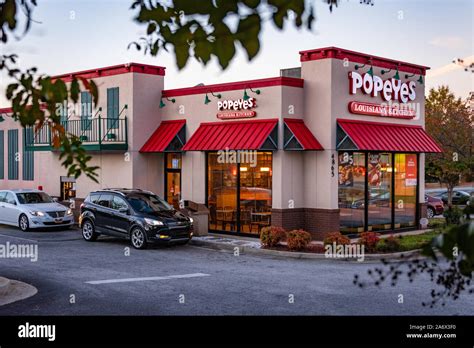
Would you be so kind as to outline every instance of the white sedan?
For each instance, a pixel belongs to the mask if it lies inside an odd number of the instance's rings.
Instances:
[[[68,227],[74,224],[74,218],[72,210],[54,201],[49,195],[42,191],[36,190],[0,190],[0,224],[4,224],[8,225],[17,226],[23,231],[36,228],[61,227]]]

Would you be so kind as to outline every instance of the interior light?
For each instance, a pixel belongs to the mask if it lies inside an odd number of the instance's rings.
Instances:
[[[247,172],[248,170],[248,168],[246,167],[240,167],[240,171],[243,172]]]
[[[261,167],[260,170],[262,172],[269,172],[270,170],[270,168],[268,167]]]

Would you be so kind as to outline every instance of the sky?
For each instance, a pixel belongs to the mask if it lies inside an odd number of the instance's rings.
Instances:
[[[374,0],[375,6],[360,5],[359,0],[341,0],[339,6],[330,13],[327,5],[321,0],[316,0],[316,21],[312,31],[296,29],[288,25],[281,32],[269,22],[265,25],[261,37],[261,51],[250,63],[241,48],[227,70],[223,72],[215,60],[204,67],[192,58],[183,70],[178,71],[172,54],[164,52],[155,57],[147,56],[133,48],[128,49],[129,43],[144,35],[146,28],[132,21],[136,12],[129,9],[132,0],[42,0],[34,11],[35,22],[32,29],[23,37],[0,46],[2,54],[17,53],[20,57],[20,67],[24,69],[35,65],[41,73],[53,75],[125,63],[135,62],[162,66],[166,67],[165,89],[194,86],[200,83],[209,84],[278,76],[280,69],[300,66],[298,51],[329,46],[333,46],[432,67],[426,78],[426,89],[444,84],[449,86],[456,96],[466,98],[469,92],[474,90],[473,74],[452,63],[453,58],[461,58],[467,63],[474,61],[474,0]],[[10,106],[4,95],[8,79],[2,74],[0,84],[0,107]]]

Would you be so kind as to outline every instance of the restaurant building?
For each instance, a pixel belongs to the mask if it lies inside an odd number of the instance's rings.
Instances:
[[[420,218],[426,214],[424,199],[424,153],[442,151],[424,130],[424,80],[427,67],[333,47],[300,52],[301,67],[281,70],[278,77],[175,89],[164,89],[165,68],[134,63],[61,75],[56,77],[68,81],[74,76],[93,78],[99,87],[99,104],[93,108],[87,91],[82,93],[80,110],[63,109],[63,124],[66,130],[80,137],[85,147],[94,156],[90,164],[100,166],[98,184],[85,177],[69,178],[60,164],[58,151],[52,147],[49,130],[45,128],[36,133],[31,129],[22,130],[8,115],[10,109],[1,109],[3,121],[0,125],[0,188],[35,188],[40,186],[46,191],[63,199],[83,198],[92,190],[109,187],[136,187],[156,192],[178,208],[186,199],[209,207],[209,230],[257,236],[263,226],[275,225],[290,229],[306,229],[317,240],[334,231],[352,234],[364,231],[389,231],[418,228]]]

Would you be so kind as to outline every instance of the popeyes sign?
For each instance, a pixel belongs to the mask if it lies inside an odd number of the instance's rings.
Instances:
[[[355,95],[359,91],[374,98],[378,97],[387,102],[382,104],[361,102],[354,101],[349,103],[349,111],[352,113],[373,116],[382,116],[400,118],[414,118],[417,112],[407,104],[416,99],[416,81],[403,82],[398,79],[392,78],[385,80],[378,76],[367,73],[362,75],[356,72],[349,72],[349,93]]]
[[[234,100],[228,100],[218,101],[217,105],[218,109],[217,117],[220,119],[232,119],[247,118],[251,118],[256,116],[256,112],[250,109],[256,108],[256,98],[249,98],[246,100],[242,99]]]

